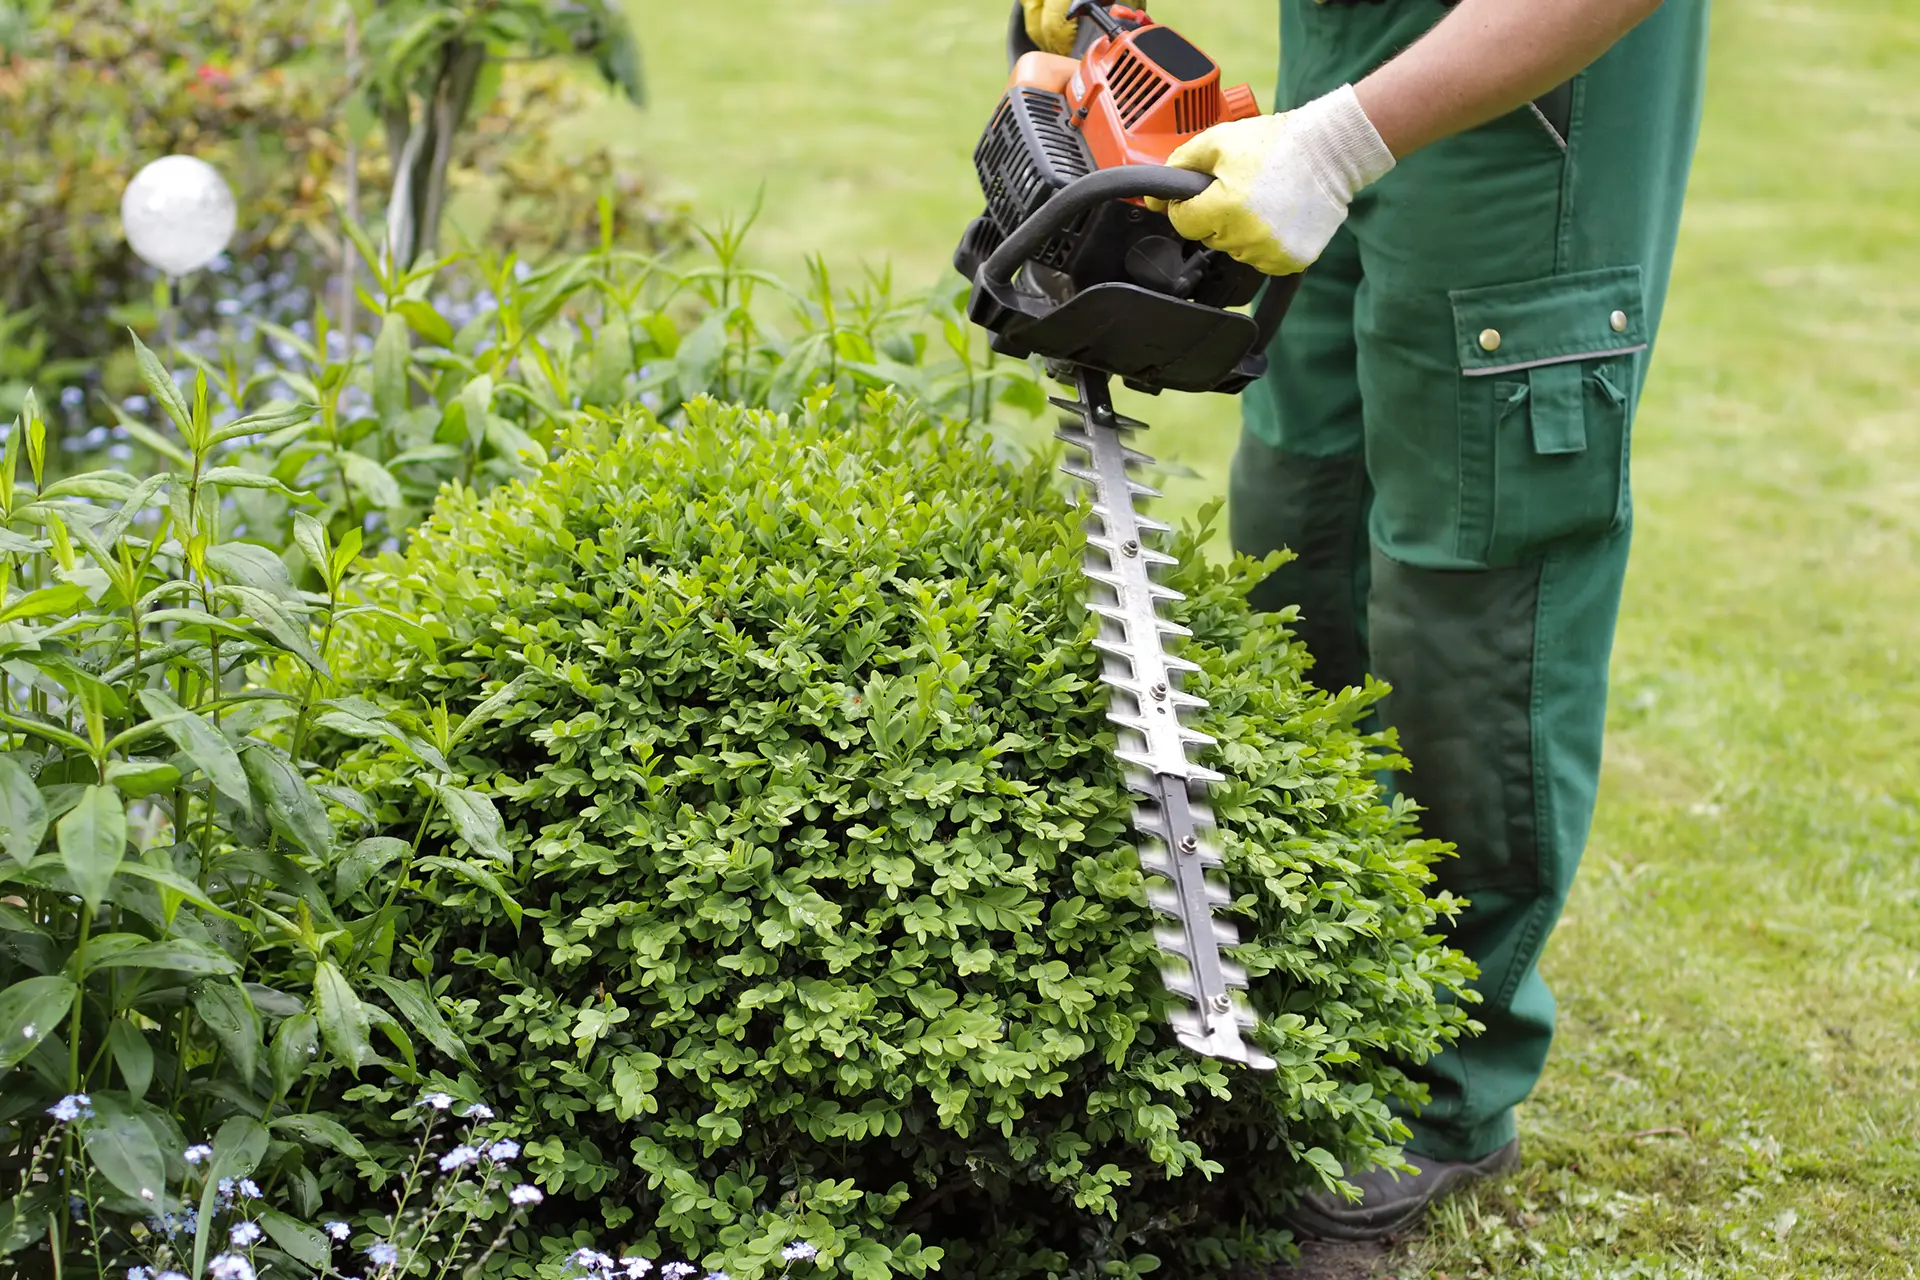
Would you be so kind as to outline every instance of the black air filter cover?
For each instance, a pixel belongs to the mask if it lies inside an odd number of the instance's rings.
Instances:
[[[1068,125],[1070,108],[1064,95],[1022,86],[1009,90],[977,147],[974,158],[990,217],[1004,237],[1038,211],[1057,190],[1094,170],[1094,161],[1083,137]],[[1064,268],[1077,226],[1055,237],[1035,259],[1045,265]]]

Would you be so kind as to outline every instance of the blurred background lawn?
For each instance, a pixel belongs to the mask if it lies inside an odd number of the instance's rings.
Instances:
[[[1725,0],[1717,6],[1708,112],[1668,316],[1635,443],[1638,540],[1615,663],[1607,780],[1585,874],[1547,962],[1563,1003],[1563,1034],[1546,1082],[1523,1116],[1527,1170],[1509,1185],[1454,1205],[1395,1259],[1399,1274],[1598,1276],[1914,1276],[1920,1250],[1920,682],[1920,7],[1907,0]],[[643,114],[610,107],[581,126],[629,147],[709,221],[765,202],[753,244],[761,260],[786,271],[816,251],[837,266],[889,264],[903,286],[933,281],[977,200],[968,155],[1002,78],[1000,5],[824,0],[808,5],[632,5],[647,52],[653,104]],[[1238,421],[1232,400],[1167,397],[1150,405],[1154,451],[1197,472],[1170,489],[1176,514],[1221,491]],[[1263,0],[1157,0],[1155,14],[1193,35],[1269,101],[1277,50],[1273,5]]]

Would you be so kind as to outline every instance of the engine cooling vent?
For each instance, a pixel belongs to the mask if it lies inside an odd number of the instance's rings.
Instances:
[[[1167,95],[1169,86],[1158,68],[1137,56],[1129,47],[1122,52],[1109,71],[1108,83],[1115,107],[1127,127],[1132,128]]]
[[[1196,133],[1212,127],[1220,121],[1220,95],[1210,88],[1186,89],[1176,98],[1174,106],[1176,131],[1182,134]]]
[[[1069,127],[1069,107],[1064,95],[1022,86],[1010,90],[977,147],[974,159],[991,218],[1003,236],[1028,219],[1060,188],[1094,170],[1093,160],[1081,135]],[[1048,243],[1037,259],[1046,265],[1061,266],[1071,246],[1072,227]]]

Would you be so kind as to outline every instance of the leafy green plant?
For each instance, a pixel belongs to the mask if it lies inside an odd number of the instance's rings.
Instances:
[[[1129,797],[1114,762],[1080,582],[1078,522],[1042,464],[1002,462],[960,423],[931,424],[894,394],[823,389],[781,417],[701,399],[671,426],[627,408],[569,423],[559,458],[487,495],[450,487],[403,553],[383,555],[359,580],[365,602],[387,612],[341,629],[334,649],[360,694],[353,720],[322,723],[313,748],[414,852],[375,871],[368,888],[416,911],[394,944],[445,1010],[463,1057],[432,1055],[440,1088],[492,1101],[517,1130],[555,1135],[527,1145],[528,1170],[549,1194],[533,1221],[549,1254],[615,1230],[639,1253],[678,1252],[744,1280],[768,1275],[796,1236],[860,1280],[895,1274],[1142,1276],[1167,1257],[1185,1271],[1263,1262],[1286,1249],[1278,1215],[1296,1192],[1393,1153],[1393,1105],[1418,1093],[1392,1062],[1426,1055],[1463,1030],[1466,962],[1432,936],[1451,899],[1426,895],[1435,848],[1375,786],[1392,746],[1357,729],[1375,691],[1317,692],[1282,616],[1254,614],[1244,595],[1266,566],[1209,567],[1187,534],[1174,577],[1224,782],[1215,793],[1263,1043],[1280,1069],[1253,1075],[1182,1051],[1165,1029],[1142,875],[1128,843]],[[405,1160],[397,1086],[332,1078],[329,1103],[387,1168]],[[431,647],[396,633],[392,617],[417,619]],[[457,707],[491,709],[456,736]]]
[[[178,468],[140,479],[111,470],[48,480],[46,432],[31,395],[0,456],[0,1139],[0,1174],[25,1169],[18,1194],[0,1206],[0,1254],[30,1250],[56,1265],[68,1250],[66,1204],[84,1181],[92,1256],[112,1262],[137,1250],[143,1219],[181,1211],[167,1189],[180,1183],[183,1134],[218,1130],[221,1176],[258,1176],[310,1211],[321,1193],[306,1152],[364,1153],[356,1137],[306,1105],[326,1073],[379,1067],[382,1079],[414,1079],[416,1034],[460,1054],[422,985],[390,970],[394,906],[354,896],[371,868],[407,851],[402,841],[354,838],[371,810],[350,790],[312,782],[300,756],[310,731],[344,713],[326,698],[337,625],[369,607],[347,604],[340,588],[361,547],[357,530],[337,540],[303,511],[287,523],[318,589],[303,592],[277,546],[240,535],[236,496],[263,491],[301,500],[272,477],[234,464],[243,441],[295,442],[314,428],[312,405],[284,405],[215,427],[204,378],[187,394],[137,339],[134,350],[155,405],[177,438]],[[87,1095],[89,1112],[59,1137],[54,1177],[31,1176],[49,1107],[66,1095]],[[253,674],[284,661],[282,688],[264,687]],[[193,1242],[195,1275],[207,1253],[204,1233]]]
[[[293,324],[323,297],[341,319],[337,275],[355,256],[339,225],[356,189],[381,199],[393,186],[404,137],[392,153],[374,143],[379,114],[352,91],[356,75],[371,85],[386,63],[347,57],[347,5],[285,0],[60,0],[0,0],[0,131],[8,180],[0,186],[0,418],[11,418],[30,383],[50,409],[68,386],[119,400],[141,388],[117,335],[126,323],[150,334],[161,326],[153,274],[127,249],[117,209],[126,183],[144,163],[171,152],[193,153],[213,163],[233,186],[241,216],[227,264],[196,275],[187,284],[172,326],[180,335],[249,328],[256,318]],[[569,140],[566,125],[596,105],[565,60],[494,60],[475,88],[457,135],[428,149],[436,206],[465,240],[537,257],[592,248],[599,235],[598,202],[609,195],[621,243],[654,249],[679,241],[671,218],[649,197],[632,162],[604,145]],[[50,412],[52,474],[69,470],[59,438],[114,424],[101,404]],[[426,11],[433,5],[380,5],[374,27]],[[572,52],[563,30],[539,47]]]
[[[969,329],[952,292],[896,298],[889,279],[873,276],[851,291],[840,289],[822,263],[800,289],[743,262],[744,223],[706,233],[707,255],[667,261],[620,245],[611,202],[602,200],[599,248],[530,267],[511,254],[491,259],[466,254],[396,272],[368,239],[354,232],[370,276],[361,299],[375,319],[375,337],[366,355],[340,349],[321,307],[304,335],[270,323],[260,329],[291,356],[287,364],[257,361],[257,353],[233,347],[219,361],[188,356],[207,377],[222,415],[258,412],[278,392],[318,405],[318,424],[298,441],[262,440],[236,460],[320,501],[319,516],[338,535],[364,527],[375,538],[404,537],[448,481],[479,490],[530,473],[573,428],[623,421],[624,406],[638,400],[674,419],[682,402],[705,395],[784,410],[817,385],[851,393],[893,386],[939,414],[990,425],[997,410],[1023,417],[1044,407],[1044,394],[1026,363],[995,359]],[[286,494],[265,485],[240,497],[246,526],[271,541],[287,519]],[[182,451],[121,413],[125,430],[178,465]]]

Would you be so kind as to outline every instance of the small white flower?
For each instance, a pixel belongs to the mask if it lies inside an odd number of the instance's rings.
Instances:
[[[660,1274],[662,1280],[686,1280],[694,1274],[697,1269],[693,1265],[682,1262],[672,1262],[661,1267]]]
[[[257,1184],[251,1178],[241,1178],[238,1182],[238,1192],[244,1198],[261,1198],[261,1192]]]
[[[169,1270],[158,1273],[153,1280],[188,1280],[185,1275],[176,1271]]]
[[[256,1280],[254,1268],[246,1258],[233,1254],[225,1254],[214,1257],[208,1264],[208,1273],[212,1280]]]
[[[516,1186],[509,1191],[509,1199],[512,1204],[518,1206],[529,1206],[536,1205],[542,1202],[545,1194],[537,1187],[530,1184],[521,1184]]]
[[[89,1094],[78,1093],[64,1096],[46,1111],[57,1121],[67,1124],[92,1114]]]
[[[809,1242],[797,1242],[787,1246],[783,1251],[783,1257],[787,1262],[805,1261],[815,1259],[819,1250]]]
[[[449,1172],[475,1163],[479,1158],[479,1153],[474,1147],[462,1145],[454,1148],[444,1155],[439,1162],[439,1167],[442,1172]]]
[[[332,1221],[324,1224],[324,1231],[335,1241],[345,1241],[349,1237],[351,1229],[347,1223],[340,1221]]]
[[[444,1112],[452,1106],[454,1100],[450,1095],[443,1092],[435,1092],[424,1095],[420,1100],[420,1105]]]
[[[152,1273],[149,1268],[136,1266],[128,1269],[125,1280],[152,1280]]]
[[[389,1242],[379,1242],[369,1247],[366,1254],[374,1264],[381,1267],[387,1267],[393,1265],[398,1260],[398,1251],[396,1246]]]
[[[705,1280],[731,1280],[730,1275],[723,1270],[716,1270],[709,1273]]]
[[[508,1139],[504,1139],[494,1143],[488,1147],[486,1153],[488,1158],[496,1162],[504,1162],[513,1160],[520,1154],[521,1148],[518,1142]]]
[[[464,1118],[479,1120],[489,1120],[494,1118],[495,1113],[488,1105],[477,1103],[468,1107],[463,1113]]]
[[[644,1257],[631,1256],[620,1259],[625,1280],[642,1280],[652,1269],[652,1262]]]
[[[182,1154],[184,1161],[191,1166],[197,1166],[214,1153],[209,1144],[197,1144],[187,1148]]]
[[[254,1222],[244,1221],[234,1225],[230,1232],[230,1241],[235,1248],[244,1248],[259,1242],[263,1234],[261,1228]]]

